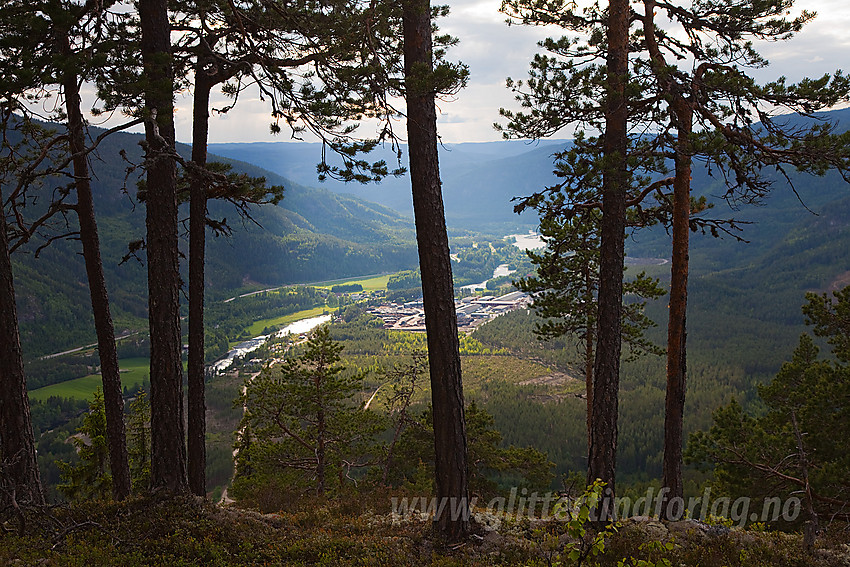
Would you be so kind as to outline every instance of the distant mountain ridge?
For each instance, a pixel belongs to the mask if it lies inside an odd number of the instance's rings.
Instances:
[[[570,140],[543,140],[535,142],[511,140],[497,142],[444,144],[439,147],[440,166],[447,223],[452,227],[475,230],[492,230],[503,233],[531,227],[537,223],[532,212],[519,216],[513,212],[512,198],[527,195],[555,181],[552,171],[552,154],[568,145]],[[223,156],[254,164],[305,185],[317,185],[316,169],[321,143],[259,142],[254,143],[210,144],[210,150]],[[347,184],[332,179],[320,184],[335,192],[348,193],[391,208],[412,217],[412,198],[408,175],[397,178],[389,177],[377,184],[367,185]],[[407,147],[403,144],[401,160],[390,148],[379,148],[366,157],[372,160],[384,159],[390,166],[407,165]]]
[[[764,171],[778,183],[761,206],[731,207],[722,199],[727,187],[704,168],[694,167],[692,185],[695,196],[706,196],[714,206],[707,216],[743,221],[742,243],[728,236],[692,235],[690,256],[689,343],[693,355],[715,360],[734,357],[746,372],[769,377],[795,345],[797,336],[805,330],[800,309],[806,291],[827,291],[850,277],[850,186],[835,172],[819,177],[790,172],[796,193],[777,172]],[[449,226],[487,230],[506,235],[512,222],[521,229],[538,224],[532,212],[520,218],[513,213],[512,197],[528,195],[555,181],[551,154],[567,146],[570,140],[544,140],[536,144],[518,141],[447,145],[439,149],[447,219]],[[215,144],[216,151],[295,175],[314,176],[316,147],[309,144]],[[406,178],[387,180],[379,186],[360,188],[327,181],[329,189],[360,194],[401,211],[410,206]],[[626,252],[633,257],[670,258],[670,235],[662,225],[629,233]],[[665,339],[666,298],[652,307],[659,344]],[[819,114],[835,123],[839,133],[850,128],[850,108]],[[789,115],[784,119],[789,126],[810,122],[811,118]],[[652,274],[667,280],[670,266],[648,268]],[[394,156],[387,152],[378,156],[393,164]],[[643,267],[631,267],[628,273],[635,273]]]
[[[253,222],[241,219],[232,204],[210,201],[210,216],[227,220],[234,233],[229,237],[207,238],[207,289],[211,300],[228,296],[238,289],[333,279],[367,273],[388,272],[416,267],[418,259],[412,221],[386,207],[367,202],[350,195],[337,194],[323,188],[309,188],[252,165],[210,155],[210,161],[231,161],[235,170],[254,176],[265,176],[268,184],[285,186],[284,200],[278,206],[266,205],[253,208]],[[141,163],[140,135],[121,133],[111,135],[99,146],[97,158],[92,160],[94,198],[107,280],[116,328],[144,328],[147,308],[146,274],[143,250],[139,259],[121,263],[129,242],[144,239],[145,207],[135,199],[137,172],[125,181],[127,164],[118,153],[123,150],[129,162]],[[35,259],[33,252],[41,242],[32,242],[13,256],[22,337],[26,356],[42,355],[91,342],[94,335],[85,271],[78,242],[62,241],[53,243]],[[178,143],[178,152],[188,157],[191,147]],[[91,136],[97,136],[101,130],[92,127]],[[77,219],[69,215],[72,231]],[[181,219],[186,217],[185,207],[181,209]]]
[[[211,215],[226,218],[236,230],[231,238],[209,238],[207,258],[207,283],[210,300],[228,296],[235,290],[259,286],[314,281],[410,268],[418,265],[412,218],[399,211],[409,206],[410,191],[406,177],[364,187],[331,182],[316,190],[298,179],[314,184],[318,145],[286,143],[214,144],[213,148],[234,160],[234,168],[287,187],[282,205],[261,207],[253,213],[260,226],[240,220],[231,206],[211,202]],[[836,173],[820,178],[795,175],[796,194],[780,183],[763,206],[732,210],[722,201],[723,185],[703,170],[694,170],[694,192],[717,204],[711,215],[749,221],[742,235],[749,243],[694,234],[691,250],[690,344],[723,350],[730,329],[739,329],[757,342],[771,341],[781,353],[803,327],[799,308],[806,290],[826,290],[850,270],[846,249],[850,251],[850,188]],[[483,230],[503,235],[535,227],[537,220],[532,213],[517,218],[510,198],[529,194],[554,181],[551,154],[568,145],[567,139],[530,144],[520,141],[444,145],[440,150],[449,228]],[[85,275],[77,243],[54,243],[36,260],[31,253],[15,254],[15,273],[23,335],[28,355],[42,354],[81,344],[93,336]],[[135,177],[124,192],[126,165],[118,155],[123,148],[131,161],[140,161],[139,135],[115,134],[104,142],[94,163],[96,206],[110,293],[118,326],[139,328],[147,309],[145,268],[134,260],[118,266],[129,241],[144,238],[144,209],[135,200]],[[670,238],[662,226],[629,235],[627,252],[636,257],[669,258]],[[827,113],[844,128],[850,123],[850,109]],[[295,181],[246,162],[250,160],[291,174]],[[386,148],[377,155],[392,164],[396,157]],[[752,368],[758,367],[759,348],[751,348]],[[383,205],[367,202],[362,197],[379,197]],[[178,149],[186,156],[190,147],[181,144]],[[664,312],[659,311],[655,320],[663,324]]]
[[[571,139],[545,139],[540,141],[507,140],[494,142],[443,144],[439,147],[440,166],[447,223],[452,227],[476,230],[486,230],[502,234],[536,226],[537,220],[532,211],[517,216],[513,211],[513,199],[529,195],[559,181],[553,173],[553,154],[569,146]],[[363,186],[328,180],[321,183],[317,182],[316,165],[322,144],[301,142],[212,143],[209,150],[222,156],[250,163],[307,186],[322,186],[338,193],[349,193],[369,201],[381,204],[405,215],[412,216],[412,200],[408,176],[386,178],[381,183]],[[696,194],[720,192],[720,182],[695,165],[693,186]],[[407,147],[401,144],[401,159],[388,147],[380,147],[366,157],[372,160],[384,159],[390,166],[407,165]],[[850,108],[816,114],[834,122],[839,132],[850,128]],[[790,126],[810,122],[810,118],[788,115],[782,119]]]

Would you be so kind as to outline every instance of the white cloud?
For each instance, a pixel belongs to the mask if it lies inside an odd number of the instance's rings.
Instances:
[[[460,45],[450,53],[470,65],[470,85],[447,110],[452,116],[452,124],[441,124],[440,130],[446,142],[499,140],[499,133],[493,130],[492,123],[499,120],[498,111],[500,107],[515,108],[519,106],[504,87],[504,77],[525,78],[531,57],[538,51],[536,42],[548,35],[563,35],[558,28],[540,28],[504,25],[504,16],[497,13],[499,1],[475,0],[461,0],[451,3],[453,14],[440,26],[460,39]],[[804,9],[817,12],[818,16],[790,41],[757,43],[756,48],[772,63],[769,67],[752,71],[758,80],[766,81],[785,76],[791,81],[830,73],[847,66],[850,55],[850,4],[846,0],[802,0],[797,2],[794,14]],[[466,117],[465,121],[456,120],[458,115]]]
[[[438,23],[442,30],[459,38],[460,44],[449,51],[449,59],[464,61],[470,68],[470,85],[452,101],[439,103],[441,137],[446,142],[498,140],[501,135],[491,127],[499,118],[498,109],[502,107],[515,109],[519,107],[505,86],[505,77],[526,78],[529,61],[539,49],[535,43],[548,35],[561,36],[561,29],[505,25],[505,16],[498,12],[500,0],[448,0],[452,15]],[[784,74],[792,82],[807,76],[817,76],[842,68],[850,59],[850,4],[845,0],[798,0],[795,14],[801,9],[816,10],[819,16],[790,42],[758,43],[756,48],[771,61],[770,68],[753,71],[760,81],[772,80]],[[256,97],[244,96],[234,110],[223,116],[212,115],[210,141],[285,141],[289,139],[288,132],[273,137],[269,132],[270,117],[267,105]],[[191,98],[182,96],[178,101],[177,121],[178,139],[186,141],[191,138]],[[399,131],[403,133],[403,124],[399,124]]]

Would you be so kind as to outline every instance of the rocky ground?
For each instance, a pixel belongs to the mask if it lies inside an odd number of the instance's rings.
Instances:
[[[0,565],[100,566],[185,565],[223,566],[242,565],[481,565],[696,566],[774,566],[829,567],[850,566],[850,537],[846,526],[832,525],[818,540],[814,550],[804,551],[800,534],[712,525],[690,520],[665,524],[649,517],[633,518],[598,533],[589,527],[579,538],[569,522],[528,519],[513,521],[488,513],[476,513],[475,532],[468,541],[449,546],[432,537],[429,518],[414,515],[404,518],[366,509],[367,503],[353,499],[342,502],[311,502],[297,510],[264,515],[189,497],[169,498],[161,495],[121,503],[92,503],[49,511],[31,512],[23,537],[12,531],[0,535]]]

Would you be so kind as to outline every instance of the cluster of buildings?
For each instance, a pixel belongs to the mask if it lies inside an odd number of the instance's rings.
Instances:
[[[530,295],[517,291],[499,297],[491,296],[467,297],[455,301],[459,330],[468,331],[481,324],[497,316],[519,308],[527,308],[531,301]],[[370,308],[368,312],[383,320],[385,329],[425,332],[425,320],[423,303],[420,299],[402,304],[389,303]]]

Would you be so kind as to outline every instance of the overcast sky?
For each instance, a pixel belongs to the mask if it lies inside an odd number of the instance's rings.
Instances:
[[[528,63],[537,50],[536,41],[548,35],[559,35],[557,29],[505,25],[504,16],[497,11],[501,0],[447,0],[452,12],[450,16],[440,22],[441,29],[459,38],[460,44],[450,50],[450,58],[467,63],[470,71],[469,85],[453,101],[439,103],[439,130],[444,142],[489,141],[501,139],[491,125],[499,119],[499,107],[514,108],[518,106],[505,86],[505,77],[520,79],[527,75]],[[758,45],[758,50],[770,60],[771,66],[756,73],[759,79],[765,81],[784,75],[792,82],[806,76],[814,77],[843,68],[850,70],[850,3],[846,0],[797,0],[796,9],[816,10],[819,16],[791,41]],[[269,117],[266,105],[246,92],[235,109],[223,117],[214,116],[211,122],[210,139],[214,142],[290,141],[287,132],[277,136],[269,134]],[[178,99],[177,125],[179,140],[189,142],[191,127],[191,103],[188,97]],[[569,137],[571,133],[565,132],[558,137]]]

